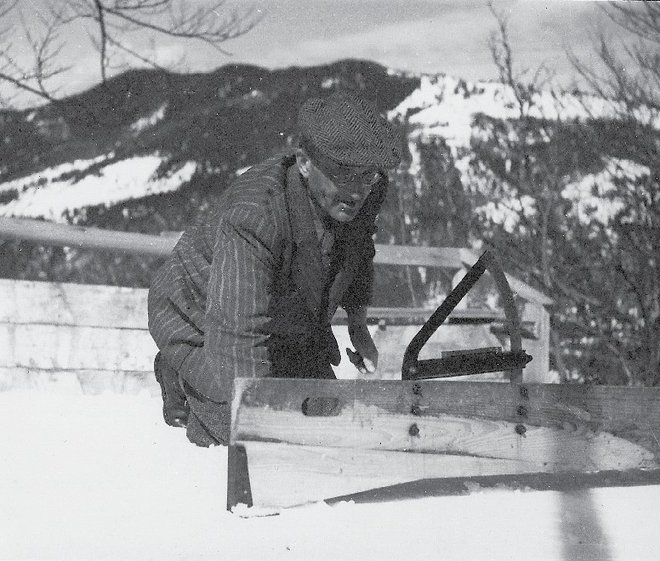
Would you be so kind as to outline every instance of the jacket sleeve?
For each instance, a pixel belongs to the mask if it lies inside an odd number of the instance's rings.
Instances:
[[[270,220],[265,208],[249,203],[240,203],[233,206],[225,212],[219,222],[209,281],[206,311],[206,336],[205,345],[207,366],[212,369],[214,379],[231,395],[231,385],[235,377],[262,377],[269,375],[270,365],[265,344],[267,339],[265,326],[269,319],[267,314],[271,295],[276,259],[274,249],[277,237],[274,222]]]

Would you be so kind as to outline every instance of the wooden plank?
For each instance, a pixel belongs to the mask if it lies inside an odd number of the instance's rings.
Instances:
[[[545,385],[522,386],[511,384],[434,381],[414,382],[349,380],[335,381],[282,379],[238,379],[232,409],[231,443],[246,446],[254,504],[283,502],[290,491],[297,502],[317,484],[320,490],[308,500],[317,500],[319,495],[329,492],[341,494],[425,478],[540,473],[577,473],[660,469],[660,389]],[[299,481],[307,481],[303,490]],[[272,467],[281,461],[283,467]]]
[[[15,323],[26,324],[35,323],[68,326],[83,326],[141,329],[147,329],[147,289],[143,289],[109,286],[0,279],[0,323]]]
[[[131,232],[123,232],[19,218],[0,217],[0,239],[15,239],[47,243],[51,245],[59,245],[95,249],[104,249],[122,252],[164,256],[169,255],[181,234],[170,232],[165,237]],[[461,268],[460,248],[436,248],[387,245],[377,245],[376,263],[384,264],[441,266]]]
[[[376,253],[373,264],[384,265],[443,267],[455,269],[459,269],[463,267],[461,248],[439,247],[430,247],[376,244]]]
[[[160,388],[156,381],[152,370],[146,371],[105,370],[80,369],[62,370],[19,367],[0,367],[0,392],[12,390],[68,391],[91,395],[101,394],[106,392],[128,394],[138,394],[146,391],[151,395],[160,396]]]
[[[549,364],[550,346],[549,342],[550,336],[550,314],[542,305],[534,303],[526,303],[522,314],[523,324],[526,329],[530,329],[530,324],[535,337],[525,339],[524,344],[525,350],[534,358],[526,367],[523,372],[523,381],[526,383],[547,383],[558,382],[558,378],[554,378],[550,373]]]
[[[446,454],[413,454],[402,452],[362,449],[295,445],[252,441],[244,443],[248,461],[250,478],[251,498],[254,505],[275,508],[288,507],[415,481],[422,479],[479,475],[486,471],[491,473],[510,474],[517,468],[517,462],[487,458],[468,457]],[[528,466],[532,471],[535,466]]]
[[[147,329],[147,301],[148,289],[93,285],[0,279],[0,294],[4,295],[0,303],[0,323],[31,323]],[[384,320],[391,325],[422,325],[434,310],[415,308],[384,308],[370,307],[367,312],[371,324]],[[449,322],[485,323],[505,320],[502,310],[484,309],[457,309],[450,315]],[[333,324],[346,324],[346,312],[340,308],[333,319]]]
[[[514,294],[528,301],[542,305],[549,305],[553,304],[553,300],[541,292],[509,274],[505,275]],[[478,259],[478,255],[470,250],[465,248],[459,248],[459,257],[464,265],[468,268],[473,266]]]
[[[154,357],[157,351],[156,346],[147,330],[28,324],[0,324],[0,366],[51,369],[59,370],[78,369],[136,371],[152,371]]]
[[[465,493],[469,488],[488,487],[507,485],[512,488],[541,489],[571,489],[595,486],[660,484],[660,470],[612,470],[593,473],[566,471],[559,473],[544,472],[542,464],[529,464],[524,472],[519,471],[521,467],[516,461],[445,454],[420,454],[326,447],[302,446],[264,442],[247,442],[245,448],[249,459],[250,489],[249,503],[245,501],[232,502],[232,506],[239,503],[270,508],[285,508],[319,501],[336,502],[340,500],[370,501]]]
[[[412,325],[421,327],[436,309],[425,308],[399,308],[369,307],[367,311],[367,321],[371,324],[380,324],[400,326],[404,325]],[[471,324],[505,322],[505,315],[503,310],[495,310],[488,308],[459,308],[452,311],[447,319],[446,324]],[[344,325],[347,321],[347,313],[340,307],[333,318],[333,325]],[[531,332],[535,329],[535,324],[530,321],[523,321],[525,329]]]
[[[517,407],[525,405],[524,420],[532,425],[566,428],[570,425],[576,430],[581,427],[592,430],[645,432],[660,430],[660,388],[544,384],[522,385],[480,382],[476,383],[434,380],[413,382],[356,380],[342,380],[260,379],[238,378],[235,382],[235,413],[239,406],[268,407],[274,410],[297,411],[306,397],[314,396],[329,396],[338,398],[346,408],[361,403],[394,414],[409,414],[413,405],[420,408],[422,416],[433,416],[441,414],[456,415],[514,422],[522,420]],[[660,451],[660,443],[648,433],[650,441]]]
[[[27,219],[0,217],[0,239],[19,239],[56,245],[95,249],[102,249],[128,253],[132,253],[167,257],[170,254],[180,235],[171,231],[163,236],[159,236],[137,233],[106,230]],[[375,263],[389,265],[409,265],[460,268],[464,265],[471,266],[476,260],[475,254],[464,248],[449,248],[402,246],[376,244]],[[523,298],[545,305],[552,304],[551,299],[519,280],[507,275],[511,288]]]
[[[171,252],[177,240],[171,236],[164,237],[131,232],[123,232],[96,228],[62,224],[36,220],[16,218],[0,217],[0,239],[15,239],[47,243],[51,245],[57,245],[90,249],[108,249],[119,252],[159,256],[166,256]]]
[[[0,323],[39,323],[46,324],[147,329],[147,301],[148,289],[93,285],[0,279],[0,294],[4,295],[0,302]],[[423,308],[387,308],[369,307],[368,312],[369,323],[385,322],[391,325],[422,325],[434,310]],[[484,323],[504,321],[505,317],[502,310],[480,309],[456,309],[448,318],[448,323]],[[333,319],[333,325],[343,325],[348,320],[345,311],[339,308]],[[534,328],[530,323],[528,329]]]
[[[534,471],[581,471],[654,467],[656,463],[655,453],[641,446],[607,432],[582,431],[525,424],[525,436],[516,433],[517,422],[481,418],[467,415],[441,414],[418,416],[385,412],[373,406],[355,402],[349,407],[344,406],[338,415],[309,417],[298,411],[279,411],[266,407],[243,406],[237,418],[236,440],[244,442],[254,440],[305,445],[377,450],[416,452],[428,454],[452,454],[481,458],[494,458],[521,462],[521,468],[513,473],[528,472],[527,466],[537,464]]]

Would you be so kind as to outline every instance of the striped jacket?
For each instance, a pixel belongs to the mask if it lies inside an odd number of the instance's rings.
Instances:
[[[197,220],[194,226],[183,234],[166,263],[159,269],[150,287],[148,305],[150,333],[165,358],[195,390],[215,401],[229,401],[234,377],[334,377],[330,364],[339,364],[340,355],[329,322],[340,304],[346,309],[367,304],[372,294],[375,219],[386,193],[386,181],[373,190],[357,217],[343,226],[335,241],[329,271],[323,264],[310,200],[297,168],[295,156],[285,155],[272,158],[249,169],[226,190],[212,209]]]

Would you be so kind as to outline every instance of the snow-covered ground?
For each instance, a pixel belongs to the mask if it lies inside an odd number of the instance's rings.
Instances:
[[[64,389],[49,392],[12,390],[0,393],[0,409],[3,419],[0,442],[0,559],[29,559],[196,560],[200,559],[257,560],[463,560],[657,560],[660,549],[660,487],[605,488],[565,493],[546,491],[478,490],[462,496],[434,497],[367,504],[341,503],[336,505],[316,504],[283,511],[276,516],[249,517],[226,511],[226,448],[199,449],[187,443],[183,430],[169,428],[160,421],[160,398],[149,393],[84,395]]]

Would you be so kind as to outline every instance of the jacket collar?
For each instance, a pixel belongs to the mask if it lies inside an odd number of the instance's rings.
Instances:
[[[304,292],[308,306],[314,313],[315,317],[320,317],[322,302],[323,287],[326,281],[326,272],[321,261],[321,252],[315,225],[312,204],[295,162],[288,170],[287,174],[286,197],[292,232],[295,256],[292,263],[294,276],[296,283]]]

